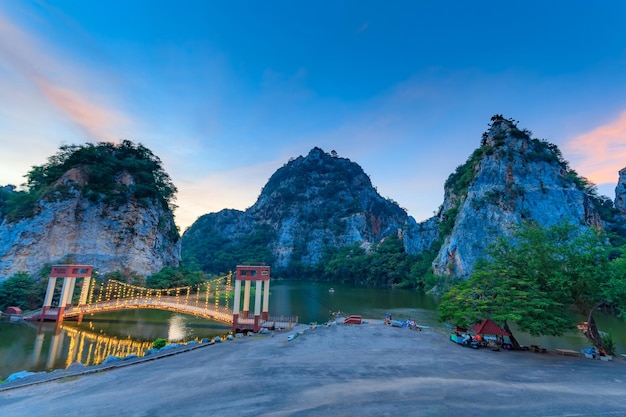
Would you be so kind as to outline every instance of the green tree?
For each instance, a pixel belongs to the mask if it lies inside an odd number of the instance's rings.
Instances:
[[[193,272],[183,268],[177,268],[165,267],[160,271],[147,277],[146,282],[146,287],[159,289],[192,286],[199,284],[205,281],[203,272]]]
[[[478,263],[471,277],[465,282],[459,283],[443,296],[439,309],[439,318],[443,321],[453,321],[457,324],[469,325],[488,317],[508,328],[508,322],[514,322],[522,330],[534,335],[559,335],[575,326],[575,318],[572,313],[576,312],[587,318],[588,326],[587,337],[598,349],[602,350],[602,343],[592,314],[600,307],[614,300],[622,282],[618,273],[608,274],[610,247],[605,236],[590,228],[581,228],[565,222],[548,228],[543,228],[533,223],[525,223],[509,238],[501,238],[488,250],[486,259]]]
[[[32,276],[24,272],[20,272],[0,283],[0,309],[3,310],[10,306],[17,306],[24,310],[28,310],[41,307],[45,293],[46,283],[35,281]]]
[[[607,288],[607,299],[610,304],[617,309],[620,317],[626,320],[626,246],[622,247],[620,256],[612,260],[609,266],[609,282]]]

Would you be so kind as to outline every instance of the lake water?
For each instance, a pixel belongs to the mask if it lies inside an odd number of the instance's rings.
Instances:
[[[53,323],[16,323],[0,322],[0,380],[13,373],[24,370],[37,371],[65,368],[76,360],[86,365],[96,365],[110,355],[123,357],[133,353],[142,356],[156,338],[165,338],[172,342],[182,342],[224,335],[230,331],[230,326],[213,321],[175,313],[155,310],[130,310],[118,312],[86,316],[80,325],[75,322],[65,321],[60,329]],[[411,290],[361,288],[338,284],[326,284],[303,282],[271,281],[270,315],[298,315],[300,323],[325,322],[338,312],[343,315],[356,314],[366,318],[381,319],[389,312],[396,319],[413,319],[419,324],[429,326],[435,331],[447,332],[445,326],[437,322],[437,301],[434,297]],[[580,332],[572,332],[558,338],[548,337],[534,338],[519,332],[515,335],[522,344],[537,344],[550,349],[558,348],[579,350],[590,346]],[[598,314],[596,318],[600,330],[610,332],[616,342],[618,352],[626,353],[626,322],[613,316]],[[335,291],[329,292],[331,285]]]

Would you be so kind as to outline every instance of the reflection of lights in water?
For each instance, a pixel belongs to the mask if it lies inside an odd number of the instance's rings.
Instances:
[[[113,337],[108,337],[100,334],[80,330],[67,326],[63,326],[64,331],[70,337],[70,344],[66,360],[65,367],[69,366],[72,362],[80,362],[87,366],[100,364],[110,355],[117,356],[123,358],[129,355],[134,354],[138,356],[143,356],[148,349],[152,347],[152,342],[147,342],[135,341],[131,339],[120,339]],[[52,335],[53,340],[59,336]]]
[[[168,332],[168,339],[170,342],[174,342],[182,340],[187,336],[189,330],[186,325],[185,319],[182,315],[173,314],[168,321],[169,325]]]

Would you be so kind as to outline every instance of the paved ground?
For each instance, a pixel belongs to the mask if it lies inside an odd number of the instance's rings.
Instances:
[[[0,416],[24,417],[45,416],[287,416],[565,416],[626,416],[626,361],[605,362],[546,353],[473,350],[448,342],[447,335],[428,330],[422,332],[385,326],[377,322],[358,326],[332,326],[308,330],[294,340],[287,342],[287,333],[276,333],[274,337],[254,336],[205,347],[170,357],[121,368],[0,391]],[[295,331],[301,331],[306,327],[301,325]]]

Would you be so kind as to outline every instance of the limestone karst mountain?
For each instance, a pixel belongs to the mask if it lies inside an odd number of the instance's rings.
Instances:
[[[524,221],[532,221],[544,226],[550,226],[565,220],[584,227],[604,228],[614,220],[611,201],[605,197],[598,196],[593,185],[570,168],[557,147],[545,141],[531,138],[530,131],[519,129],[514,121],[498,115],[493,117],[490,128],[483,136],[480,147],[446,180],[444,200],[438,216],[443,242],[438,255],[433,264],[434,272],[438,275],[468,276],[475,262],[484,255],[486,248],[500,236],[510,234],[515,226]]]
[[[253,259],[267,262],[277,269],[293,268],[300,264],[312,265],[320,260],[325,247],[339,247],[357,243],[363,247],[369,248],[391,234],[401,233],[409,219],[405,211],[395,203],[380,196],[373,187],[369,178],[358,164],[314,147],[306,157],[299,156],[275,172],[264,187],[256,203],[246,211],[226,210],[201,216],[183,235],[183,259],[206,270],[215,271],[225,271],[234,262]]]
[[[620,217],[626,218],[626,168],[619,171],[618,183],[616,187],[615,194],[616,194],[614,202],[615,207],[618,212]]]
[[[175,225],[170,203],[176,190],[166,173],[162,172],[160,160],[143,146],[125,140],[119,145],[105,144],[64,147],[43,166],[33,168],[28,177],[30,192],[17,192],[11,187],[4,187],[0,207],[0,277],[6,278],[18,272],[36,273],[47,264],[68,262],[91,264],[101,273],[120,271],[124,273],[134,272],[145,275],[160,271],[165,266],[178,266],[180,261],[180,237]]]
[[[298,277],[302,271],[323,271],[325,255],[356,244],[366,251],[374,250],[391,237],[401,239],[400,248],[405,254],[422,256],[421,260],[437,275],[466,277],[491,243],[508,234],[523,221],[533,221],[546,226],[567,220],[583,227],[602,228],[624,239],[626,235],[626,168],[620,171],[614,200],[596,194],[595,187],[570,168],[555,145],[543,140],[534,139],[529,131],[518,128],[513,120],[496,115],[471,156],[451,174],[444,186],[444,200],[435,216],[419,224],[395,202],[380,196],[367,175],[357,163],[318,148],[291,160],[274,173],[262,190],[256,204],[244,211],[228,209],[202,216],[186,231],[181,240],[174,222],[171,203],[176,189],[162,169],[159,159],[143,146],[126,141],[119,145],[105,144],[64,147],[43,166],[33,168],[28,175],[29,192],[15,191],[13,187],[0,187],[0,280],[20,271],[34,273],[47,264],[61,262],[91,263],[101,272],[119,271],[151,274],[166,266],[178,266],[182,257],[186,267],[211,273],[228,272],[239,262],[264,261],[287,277]]]
[[[240,260],[252,259],[297,272],[300,265],[314,265],[320,261],[325,250],[356,243],[369,249],[392,234],[401,236],[405,252],[419,254],[437,248],[438,253],[432,264],[434,274],[464,277],[469,275],[475,262],[483,256],[487,247],[499,237],[511,233],[514,227],[524,221],[532,221],[547,226],[566,220],[584,227],[594,227],[624,232],[617,210],[624,212],[624,174],[620,178],[615,204],[606,197],[598,196],[593,185],[569,167],[557,146],[546,141],[533,138],[530,131],[519,129],[513,120],[496,115],[473,154],[446,180],[444,200],[435,216],[419,224],[395,203],[379,196],[367,176],[356,163],[315,148],[305,157],[300,156],[276,171],[263,189],[257,202],[246,211],[230,210],[207,214],[198,219],[183,236],[182,256],[184,260],[205,270],[217,272]]]

